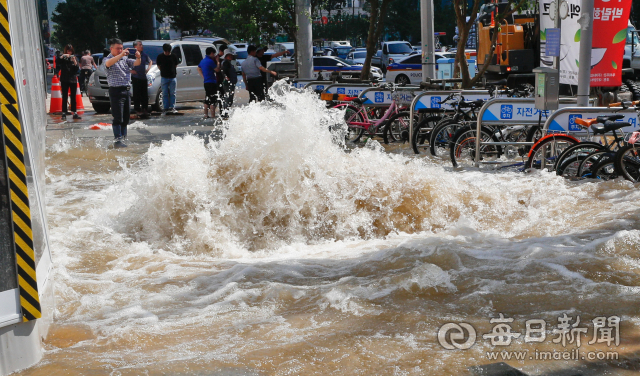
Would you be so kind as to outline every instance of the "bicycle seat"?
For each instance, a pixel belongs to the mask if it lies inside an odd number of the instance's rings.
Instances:
[[[364,103],[365,101],[364,99],[357,97],[356,97],[350,101],[352,101],[352,102],[360,105]]]
[[[612,121],[619,120],[624,118],[624,115],[622,114],[613,114],[611,115],[599,116],[595,119],[597,119],[597,123],[604,123],[607,121]]]
[[[589,128],[590,127],[594,124],[598,123],[598,119],[592,118],[594,119],[588,119],[576,118],[575,121],[575,123],[585,128]]]
[[[608,132],[614,131],[622,128],[630,126],[630,123],[626,122],[619,122],[607,121],[604,125],[598,124],[591,127],[593,131],[594,135],[597,134],[604,134]]]

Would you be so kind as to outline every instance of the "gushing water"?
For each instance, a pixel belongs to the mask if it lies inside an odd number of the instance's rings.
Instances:
[[[142,156],[124,155],[75,141],[56,141],[49,149],[49,213],[56,270],[57,312],[44,363],[24,374],[49,374],[64,370],[72,373],[111,374],[390,374],[441,375],[459,374],[471,365],[487,363],[486,352],[492,348],[482,340],[469,351],[444,350],[435,339],[439,327],[448,322],[471,322],[479,331],[490,332],[489,320],[501,313],[518,321],[540,318],[554,324],[563,313],[590,319],[596,316],[617,315],[623,318],[622,344],[618,351],[633,365],[635,350],[630,339],[637,333],[637,301],[639,274],[638,190],[627,182],[573,183],[546,172],[527,174],[487,174],[476,171],[452,172],[437,160],[388,154],[373,140],[364,148],[349,149],[340,136],[341,112],[327,110],[314,94],[290,92],[283,86],[275,87],[272,103],[253,104],[236,110],[225,126],[223,139],[215,141],[188,134],[152,147]],[[510,363],[533,374],[570,368],[587,374],[599,364],[526,361]],[[629,369],[606,362],[607,372],[623,375]],[[553,348],[550,341],[537,350]]]

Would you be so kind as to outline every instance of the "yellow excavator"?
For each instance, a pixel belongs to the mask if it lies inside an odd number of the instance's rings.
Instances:
[[[531,73],[534,68],[539,66],[539,24],[536,13],[527,12],[518,15],[514,14],[497,23],[498,14],[505,11],[511,3],[505,2],[499,2],[495,1],[485,4],[480,8],[477,24],[477,51],[478,67],[482,66],[486,59],[491,59],[485,75],[489,80],[502,79],[514,74]],[[489,57],[491,48],[492,38],[497,31],[498,33],[495,52],[492,57]]]

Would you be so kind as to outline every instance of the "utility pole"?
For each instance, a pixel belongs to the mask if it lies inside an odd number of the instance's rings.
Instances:
[[[590,87],[591,58],[592,50],[593,25],[594,21],[593,16],[594,0],[583,0],[581,10],[581,15],[578,21],[581,27],[579,60],[580,62],[578,76],[577,106],[588,106]]]
[[[295,52],[297,61],[298,77],[300,79],[309,79],[313,77],[313,57],[311,11],[311,5],[310,0],[295,0],[295,7],[297,30],[297,44]]]
[[[436,79],[435,45],[433,11],[434,7],[433,4],[433,0],[420,0],[421,28],[422,50],[422,80],[425,82],[427,78]]]

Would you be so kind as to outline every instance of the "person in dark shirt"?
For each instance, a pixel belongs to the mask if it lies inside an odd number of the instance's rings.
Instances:
[[[273,54],[265,55],[265,53],[268,49],[267,45],[257,49],[256,56],[260,62],[262,66],[266,68],[269,62],[273,59],[288,54],[288,51],[286,50]],[[268,77],[266,72],[261,72],[264,84],[265,92],[268,91],[269,86],[267,78]]]
[[[134,48],[141,54],[141,64],[137,66],[131,71],[133,94],[134,109],[140,117],[141,116],[145,117],[149,114],[147,113],[148,101],[147,77],[146,75],[151,68],[153,63],[148,55],[144,51],[143,43],[139,40],[136,40],[133,44]]]
[[[176,97],[177,71],[176,69],[179,63],[178,57],[171,53],[171,45],[166,42],[163,46],[163,53],[157,56],[156,62],[161,74],[161,83],[163,99],[163,104],[164,112],[171,112],[176,113],[175,106]]]
[[[237,73],[234,66],[233,61],[236,58],[232,51],[228,50],[224,54],[224,59],[222,65],[222,72],[224,73],[225,79],[224,83],[225,87],[223,104],[224,104],[224,112],[223,116],[228,116],[229,109],[233,104],[235,90],[237,82]]]
[[[63,53],[57,61],[57,66],[60,70],[60,82],[62,94],[62,121],[66,120],[67,108],[68,108],[67,103],[70,94],[70,108],[73,113],[73,119],[82,119],[76,112],[77,108],[76,107],[77,76],[79,69],[78,61],[74,54],[74,50],[71,44],[69,44],[64,47]]]

